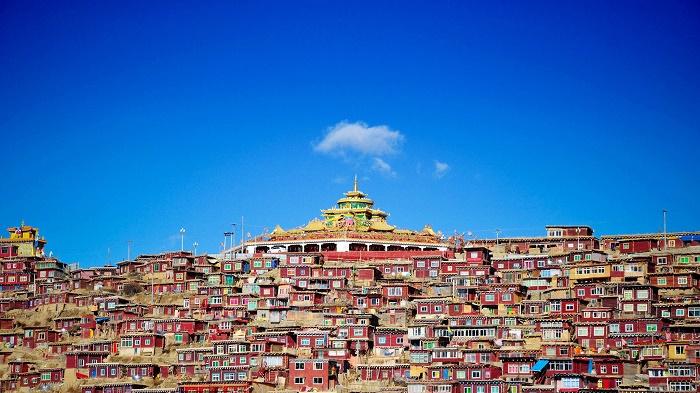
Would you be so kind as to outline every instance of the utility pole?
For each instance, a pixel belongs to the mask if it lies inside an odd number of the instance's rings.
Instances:
[[[179,232],[181,236],[181,251],[184,251],[184,239],[185,233],[186,231],[184,227],[182,228],[181,228]]]
[[[195,257],[197,254],[197,248],[199,245],[199,244],[196,240],[193,244],[194,252]]]
[[[130,256],[131,252],[131,249],[133,241],[132,240],[128,240],[127,243],[127,260],[131,260]]]
[[[231,248],[230,259],[235,259],[235,247],[234,249],[235,242],[236,224],[234,223],[232,223],[231,242]]]
[[[663,221],[664,241],[664,250],[667,250],[667,245],[668,241],[667,236],[667,215],[668,211],[665,209],[663,209]]]
[[[240,244],[242,249],[243,249],[244,239],[245,239],[244,222],[244,218],[245,217],[241,216],[241,240]]]
[[[502,231],[500,229],[496,229],[495,234],[496,232],[496,244],[498,247],[499,243],[499,236]]]

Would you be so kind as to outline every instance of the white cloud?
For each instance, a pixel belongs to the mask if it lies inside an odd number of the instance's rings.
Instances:
[[[392,168],[390,164],[380,158],[376,157],[373,159],[373,163],[372,168],[376,171],[388,176],[395,176],[396,174]]]
[[[371,127],[362,122],[357,122],[351,123],[346,121],[342,121],[329,128],[327,133],[321,141],[314,146],[314,150],[326,154],[333,154],[346,155],[350,152],[359,153],[363,155],[384,156],[397,152],[404,139],[403,134],[396,130],[392,130],[386,125],[373,126]]]
[[[436,160],[434,163],[435,167],[434,172],[434,176],[437,178],[442,178],[450,168],[450,167],[447,163],[441,162]]]

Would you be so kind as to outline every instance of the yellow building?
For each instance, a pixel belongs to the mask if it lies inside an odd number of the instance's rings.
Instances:
[[[43,256],[46,240],[39,236],[39,228],[28,226],[22,223],[20,226],[8,228],[9,238],[0,238],[0,257],[20,256],[25,257],[34,257]]]
[[[611,276],[611,270],[609,264],[598,262],[583,262],[570,265],[569,268],[569,278],[572,284],[582,280],[589,281],[587,280],[604,281],[609,280]]]

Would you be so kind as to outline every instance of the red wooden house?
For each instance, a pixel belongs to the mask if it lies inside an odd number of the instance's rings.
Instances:
[[[137,332],[120,335],[119,356],[150,355],[160,355],[165,347],[165,337],[161,334],[149,332]]]
[[[289,370],[289,377],[287,383],[287,388],[298,391],[302,391],[311,388],[321,391],[333,390],[338,381],[338,367],[335,362],[327,359],[296,359],[291,362]]]

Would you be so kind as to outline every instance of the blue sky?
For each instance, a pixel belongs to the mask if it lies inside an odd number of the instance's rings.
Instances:
[[[179,227],[185,227],[187,248],[196,240],[200,251],[217,252],[225,230],[245,216],[246,232],[259,233],[266,227],[302,225],[335,202],[357,172],[362,186],[397,226],[420,229],[426,222],[445,232],[468,231],[493,238],[496,227],[503,230],[502,236],[543,234],[545,224],[590,224],[598,234],[659,231],[662,208],[669,209],[669,230],[700,230],[698,163],[700,84],[700,5],[695,1],[411,2],[95,2],[5,1],[0,4],[0,128],[3,162],[0,225],[15,225],[21,220],[39,227],[50,242],[46,248],[65,261],[94,265],[126,258],[127,240],[133,240],[134,254],[179,249]]]

